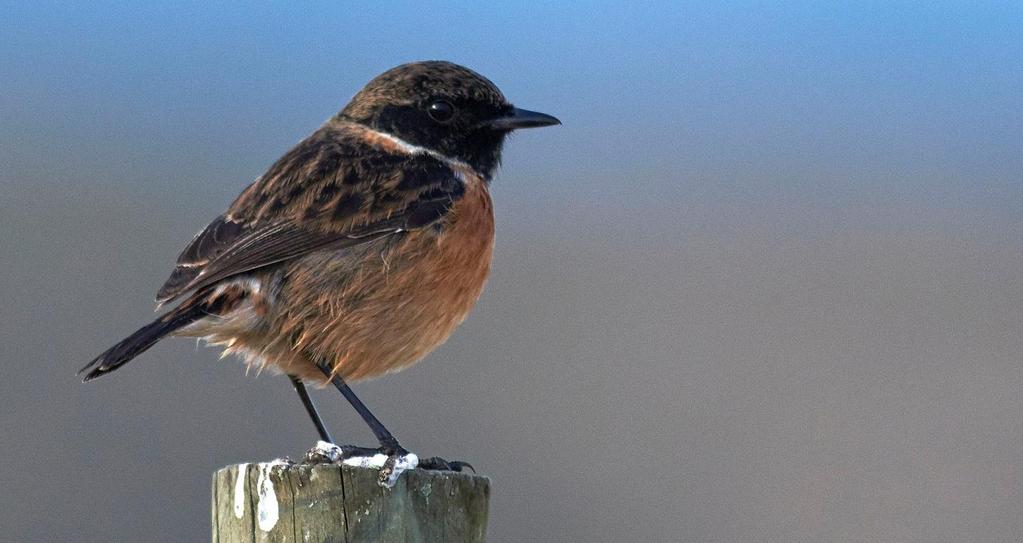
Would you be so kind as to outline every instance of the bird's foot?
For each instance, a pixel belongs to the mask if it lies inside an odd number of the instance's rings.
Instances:
[[[439,457],[420,458],[418,467],[425,470],[462,472],[467,468],[476,474],[476,471],[470,463],[463,461],[449,461]]]
[[[356,458],[371,458],[382,455],[389,457],[405,457],[411,455],[408,451],[396,443],[375,448],[350,445],[338,445],[319,440],[316,446],[305,453],[304,462],[312,464],[335,463],[341,463]]]
[[[318,464],[329,463],[379,469],[378,481],[380,485],[388,488],[392,487],[403,472],[410,469],[414,469],[420,464],[417,455],[409,452],[395,441],[376,448],[363,447],[348,445],[337,445],[320,441],[314,448],[307,452],[304,462]]]

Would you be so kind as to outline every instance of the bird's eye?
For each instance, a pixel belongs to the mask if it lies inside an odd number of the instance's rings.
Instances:
[[[434,120],[440,123],[444,123],[450,121],[454,115],[455,109],[449,102],[443,101],[435,101],[428,106],[428,115]]]

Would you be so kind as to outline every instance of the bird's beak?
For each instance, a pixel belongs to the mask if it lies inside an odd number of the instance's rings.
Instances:
[[[497,130],[512,130],[526,128],[534,128],[561,124],[560,120],[550,115],[538,112],[526,110],[518,108],[514,108],[509,114],[491,120],[486,123],[490,128]]]

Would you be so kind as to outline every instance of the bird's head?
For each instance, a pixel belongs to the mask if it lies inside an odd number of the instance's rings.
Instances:
[[[464,162],[489,179],[500,161],[501,150],[504,139],[512,130],[561,124],[559,120],[549,115],[517,108],[508,102],[498,88],[486,78],[467,68],[445,61],[427,61],[401,65],[386,71],[369,82],[337,116],[342,120],[359,123],[412,144]]]

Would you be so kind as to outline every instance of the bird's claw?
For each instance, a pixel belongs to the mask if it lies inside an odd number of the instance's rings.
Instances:
[[[418,467],[422,469],[439,471],[443,470],[448,471],[461,472],[466,468],[470,469],[475,475],[476,471],[470,463],[463,461],[448,461],[440,457],[431,457],[420,459]]]
[[[329,463],[341,463],[348,459],[365,457],[370,458],[381,454],[390,458],[395,458],[407,456],[409,452],[396,443],[374,448],[349,445],[337,445],[321,441],[316,446],[308,451],[304,458],[305,462],[314,464]]]
[[[382,455],[387,457],[383,467],[393,466],[400,458],[408,457],[410,453],[396,442],[386,444],[376,448],[364,447],[349,445],[336,445],[321,441],[305,455],[305,463],[352,463],[345,461],[357,458],[372,458]],[[429,457],[418,460],[418,467],[425,470],[462,472],[467,469],[476,474],[475,468],[470,463],[463,461],[449,461],[439,457]]]

